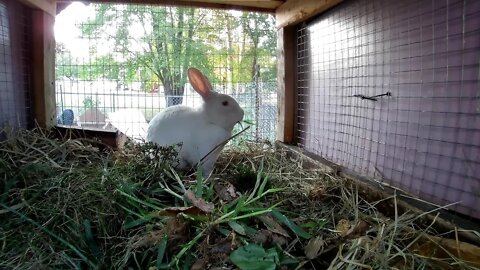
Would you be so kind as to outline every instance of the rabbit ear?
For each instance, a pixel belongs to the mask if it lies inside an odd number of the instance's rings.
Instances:
[[[194,68],[189,68],[188,71],[188,77],[190,82],[192,86],[195,90],[198,93],[204,98],[208,97],[210,93],[212,90],[212,86],[210,82],[207,77],[202,74],[198,69]]]

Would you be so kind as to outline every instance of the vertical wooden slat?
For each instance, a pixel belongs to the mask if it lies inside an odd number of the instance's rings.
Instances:
[[[295,27],[291,26],[278,29],[277,49],[278,71],[277,69],[278,91],[277,97],[278,103],[278,115],[277,136],[277,140],[289,144],[293,143],[294,139],[295,117],[295,50]]]
[[[53,16],[57,15],[56,14],[55,9],[56,11],[56,1],[54,0],[18,0],[22,3],[34,9],[38,9],[44,11],[49,14]]]
[[[55,97],[54,72],[55,68],[55,51],[54,28],[54,17],[51,15],[41,10],[32,10],[32,40],[33,44],[32,59],[32,87],[33,95],[34,117],[39,126],[44,127],[52,127],[55,123],[55,106],[56,108]]]

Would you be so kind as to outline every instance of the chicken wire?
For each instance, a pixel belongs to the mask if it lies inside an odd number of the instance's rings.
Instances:
[[[397,187],[426,201],[441,205],[455,204],[447,208],[480,219],[480,91],[479,78],[480,44],[480,1],[472,0],[459,1],[449,0],[408,0],[404,1],[384,0],[348,0],[297,29],[297,122],[296,137],[299,145],[308,151],[341,165],[358,174]]]
[[[23,5],[15,1],[6,1],[0,0],[0,133],[5,128],[26,128],[31,127],[32,123],[31,100],[30,94],[31,90],[29,65],[31,42],[31,18],[29,9]]]
[[[141,119],[133,116],[131,109],[139,109],[148,122],[154,115],[170,105],[181,104],[197,107],[202,103],[200,96],[193,90],[186,79],[186,63],[176,64],[170,67],[177,75],[171,79],[182,81],[184,91],[183,96],[173,93],[167,97],[164,92],[166,88],[159,77],[151,74],[150,69],[163,63],[153,63],[160,58],[159,47],[172,36],[171,31],[182,31],[183,38],[182,42],[187,42],[184,37],[190,30],[203,34],[191,37],[195,45],[193,49],[180,54],[168,56],[175,59],[162,59],[168,61],[189,58],[192,63],[210,78],[216,91],[232,95],[245,111],[245,120],[252,125],[241,139],[256,140],[274,140],[276,133],[276,51],[265,49],[270,41],[276,41],[273,15],[249,13],[250,23],[245,26],[240,19],[247,13],[203,9],[177,8],[160,6],[91,4],[87,6],[76,5],[69,6],[57,16],[56,29],[57,44],[56,79],[57,124],[109,130],[116,130],[113,119],[121,119],[124,126],[136,134],[140,134],[139,129],[145,129]],[[141,20],[148,20],[135,14],[146,14],[150,16],[160,16],[159,14],[169,14],[183,10],[183,23],[174,20],[151,26],[160,34],[148,38],[142,37],[142,31],[151,31],[143,27],[132,30],[133,26],[150,25]],[[137,61],[144,61],[136,64],[137,71],[132,74],[125,62],[141,52],[145,58]],[[95,21],[92,14],[102,12],[102,9],[108,9],[103,18]],[[76,45],[84,47],[84,52],[75,52],[67,47]],[[118,41],[118,31],[126,29],[123,34],[129,36],[122,41]],[[223,20],[232,24],[215,23],[214,16],[222,16]],[[74,32],[66,30],[65,22],[79,29]],[[244,28],[259,34],[250,36],[242,32]],[[198,54],[198,50],[207,47],[205,56]],[[193,30],[187,27],[191,20],[196,21]],[[128,26],[120,20],[129,16]],[[146,52],[152,55],[158,53],[157,58],[152,60]],[[264,16],[258,25],[255,20],[258,16]],[[85,16],[73,16],[74,13],[81,13]],[[178,46],[176,38],[170,41]],[[107,27],[99,25],[105,25],[106,20],[110,20]],[[257,51],[250,50],[255,46],[259,47]],[[127,43],[123,48],[119,42]],[[95,73],[90,79],[88,73]],[[101,60],[92,62],[95,57]],[[270,46],[275,49],[276,44]],[[254,53],[256,58],[252,60]]]

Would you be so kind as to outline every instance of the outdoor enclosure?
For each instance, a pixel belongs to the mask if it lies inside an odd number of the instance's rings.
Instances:
[[[440,205],[455,204],[447,208],[480,219],[480,92],[479,76],[480,56],[480,1],[388,1],[348,0],[297,28],[296,38],[297,54],[297,114],[296,137],[300,146],[307,151],[345,167],[352,172],[401,189],[422,199]],[[360,97],[378,96],[374,100]]]
[[[0,3],[0,95],[2,96],[0,103],[0,128],[7,124],[13,128],[30,128],[33,124],[32,118],[31,81],[29,60],[32,47],[32,34],[29,29],[32,20],[30,11],[23,5],[15,1],[6,1],[2,0]]]
[[[478,270],[480,266],[480,0],[471,0],[159,0],[93,0],[74,2],[67,0],[0,0],[0,269],[223,269],[227,270],[360,269],[452,269]],[[209,113],[195,115],[185,108],[173,113],[158,134],[186,146],[179,156],[176,147],[125,138],[144,138],[146,124],[157,113],[179,103],[197,108],[202,101],[186,77],[188,67],[196,67],[212,81],[215,90],[233,96],[245,112],[244,122],[233,129],[232,135],[248,126],[248,131],[237,136],[225,148],[228,129],[235,123],[223,124]],[[242,114],[240,109],[229,112],[230,99],[223,99],[211,107],[220,108],[229,116]],[[197,85],[209,86],[195,70]],[[215,165],[203,166],[213,152]],[[170,126],[179,124],[181,132],[170,132]]]
[[[111,120],[116,118],[136,135],[141,133],[138,129],[142,119],[131,117],[128,109],[138,109],[149,120],[168,106],[179,104],[197,107],[202,104],[201,98],[190,86],[186,75],[188,67],[193,66],[200,69],[210,78],[216,91],[232,95],[246,111],[245,119],[253,124],[246,137],[252,140],[266,139],[274,141],[276,129],[276,34],[273,15],[264,13],[167,6],[96,4],[85,5],[76,3],[63,10],[56,18],[56,81],[57,123],[62,124],[111,130],[115,128]],[[62,112],[75,115],[73,120],[64,119]]]

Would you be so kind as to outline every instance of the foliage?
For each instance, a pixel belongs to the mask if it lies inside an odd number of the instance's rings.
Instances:
[[[271,55],[271,50],[275,51],[276,41],[275,32],[268,29],[274,24],[273,18],[265,14],[249,13],[243,13],[241,19],[241,23],[243,31],[250,39],[252,42],[252,47],[248,49],[246,53],[250,57],[244,58],[241,64],[243,68],[250,71],[250,74],[241,74],[249,77],[243,78],[246,81],[252,81],[259,82],[255,79],[260,77],[260,68],[269,65],[268,61],[273,60],[267,56]],[[266,58],[266,63],[264,63],[258,61]],[[277,66],[273,65],[271,66],[274,68]],[[274,80],[275,76],[270,79]]]
[[[80,77],[80,70],[79,66],[75,62],[72,56],[71,52],[66,49],[64,44],[60,43],[56,43],[56,54],[55,75],[57,80],[64,77],[71,79],[78,78]]]
[[[82,80],[92,80],[100,78],[119,80],[122,85],[134,81],[140,81],[144,91],[149,91],[160,83],[163,87],[166,95],[182,95],[187,81],[186,72],[188,67],[195,66],[204,72],[214,82],[234,83],[241,82],[254,82],[256,77],[264,81],[274,81],[276,74],[275,52],[276,48],[276,35],[273,16],[259,13],[241,13],[230,11],[156,6],[134,5],[95,4],[95,15],[80,25],[83,37],[94,42],[89,44],[91,57],[87,59],[73,59],[70,52],[60,43],[57,49],[57,78],[64,76],[70,78],[76,77]],[[101,45],[108,44],[112,47],[108,53],[100,52]],[[233,88],[226,91],[232,92]]]
[[[253,144],[245,152],[225,151],[218,162],[218,168],[210,181],[203,180],[201,171],[186,172],[174,170],[176,148],[144,144],[128,143],[122,151],[112,151],[101,143],[69,134],[59,139],[58,132],[35,130],[8,134],[7,139],[0,143],[0,207],[2,244],[0,248],[0,269],[212,269],[216,267],[248,269],[436,269],[456,267],[462,269],[475,269],[470,263],[455,256],[465,244],[451,239],[454,248],[449,252],[428,252],[423,246],[443,247],[444,238],[436,237],[434,241],[428,240],[435,231],[433,223],[425,227],[417,220],[428,214],[399,213],[395,195],[370,204],[361,197],[357,186],[351,185],[346,179],[313,169],[311,164],[302,164],[303,160],[282,149]],[[393,216],[385,216],[376,209],[378,204],[393,204]],[[232,180],[241,178],[252,185],[239,192]]]
[[[254,244],[248,244],[234,251],[230,256],[230,258],[234,264],[238,266],[240,269],[251,270],[274,270],[277,268],[278,258],[278,254],[274,248],[268,249],[267,251],[262,247],[258,245]]]
[[[205,183],[201,173],[196,174],[194,182],[189,183],[180,180],[187,176],[178,174],[170,168],[175,160],[174,147],[161,147],[151,144],[127,144],[124,152],[115,153],[108,151],[99,152],[97,148],[78,139],[60,140],[53,137],[53,133],[25,132],[18,137],[11,137],[1,146],[0,172],[7,181],[0,188],[0,212],[9,222],[2,224],[1,231],[8,234],[21,224],[18,240],[8,239],[6,248],[11,251],[0,253],[0,267],[9,267],[23,261],[23,267],[34,266],[36,259],[25,257],[24,249],[32,249],[33,257],[43,258],[50,250],[63,249],[64,256],[41,259],[46,264],[63,268],[69,265],[77,268],[94,267],[121,268],[133,267],[144,269],[153,266],[164,269],[178,268],[188,262],[188,258],[195,252],[208,257],[213,255],[198,248],[205,239],[223,237],[227,229],[232,227],[244,232],[245,241],[253,237],[259,229],[252,226],[252,219],[270,212],[279,204],[264,200],[270,195],[281,192],[283,188],[268,188],[269,177],[263,177],[262,166],[258,168],[258,176],[253,188],[227,203],[218,201],[218,191],[213,182]],[[47,159],[39,160],[44,151],[34,151],[29,156],[23,156],[23,150],[44,149],[49,154]],[[187,239],[189,233],[177,230],[188,227],[192,237]],[[49,249],[42,249],[44,243],[49,243]]]
[[[81,114],[87,110],[93,108],[97,108],[100,106],[101,102],[95,99],[95,100],[91,97],[93,96],[85,96],[85,97],[82,102],[83,106],[84,107],[79,108],[79,114]]]

